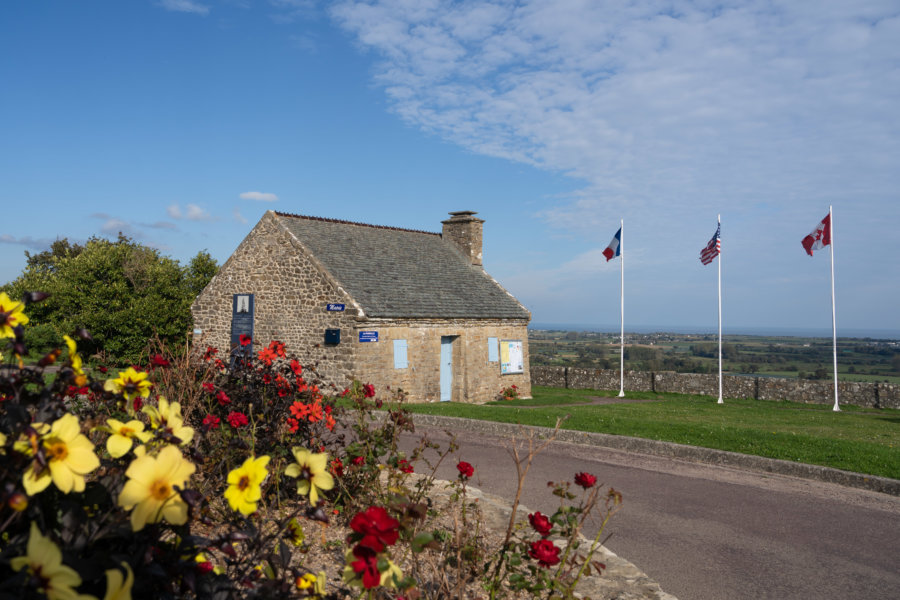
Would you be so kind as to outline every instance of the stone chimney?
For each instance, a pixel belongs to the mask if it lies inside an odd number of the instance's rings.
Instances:
[[[477,212],[471,211],[460,211],[456,212],[450,212],[451,218],[442,222],[442,238],[454,244],[467,258],[473,266],[482,266],[482,225],[484,221],[474,216]]]

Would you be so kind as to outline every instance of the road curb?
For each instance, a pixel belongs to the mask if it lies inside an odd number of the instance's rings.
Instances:
[[[675,458],[682,460],[796,477],[826,482],[900,497],[900,480],[857,473],[826,467],[768,458],[647,439],[560,429],[556,440],[583,445],[603,447],[655,456]],[[550,435],[552,428],[493,422],[471,419],[421,414],[414,414],[413,421],[417,425],[451,429],[460,429],[472,432],[503,436],[511,436],[523,431],[532,431],[539,435]]]

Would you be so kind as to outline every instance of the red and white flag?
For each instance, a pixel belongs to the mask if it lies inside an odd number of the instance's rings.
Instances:
[[[721,252],[721,239],[720,235],[721,225],[719,224],[715,233],[706,246],[701,250],[700,259],[703,265],[709,265]]]
[[[831,244],[831,214],[829,213],[816,227],[810,234],[803,238],[801,243],[808,255],[813,256],[814,250],[818,250],[824,248],[824,246]]]

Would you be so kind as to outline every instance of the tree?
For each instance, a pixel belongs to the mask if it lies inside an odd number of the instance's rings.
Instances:
[[[93,237],[82,247],[60,240],[49,251],[28,257],[29,263],[20,277],[3,288],[13,297],[20,296],[24,291],[39,290],[51,294],[43,303],[29,305],[29,316],[34,328],[26,327],[26,342],[52,339],[47,328],[55,329],[56,339],[83,326],[94,338],[79,343],[79,348],[86,357],[101,348],[120,361],[136,362],[152,336],[157,335],[168,343],[182,344],[192,326],[190,304],[216,271],[216,263],[206,251],[202,251],[184,268],[176,260],[163,256],[156,250],[140,244],[121,234],[116,241]]]

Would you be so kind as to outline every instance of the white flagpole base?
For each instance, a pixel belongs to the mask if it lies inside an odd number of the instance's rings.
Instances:
[[[625,395],[624,391],[620,391],[618,395],[618,397],[625,397]]]
[[[723,398],[720,397],[717,402],[717,404],[724,404]]]

